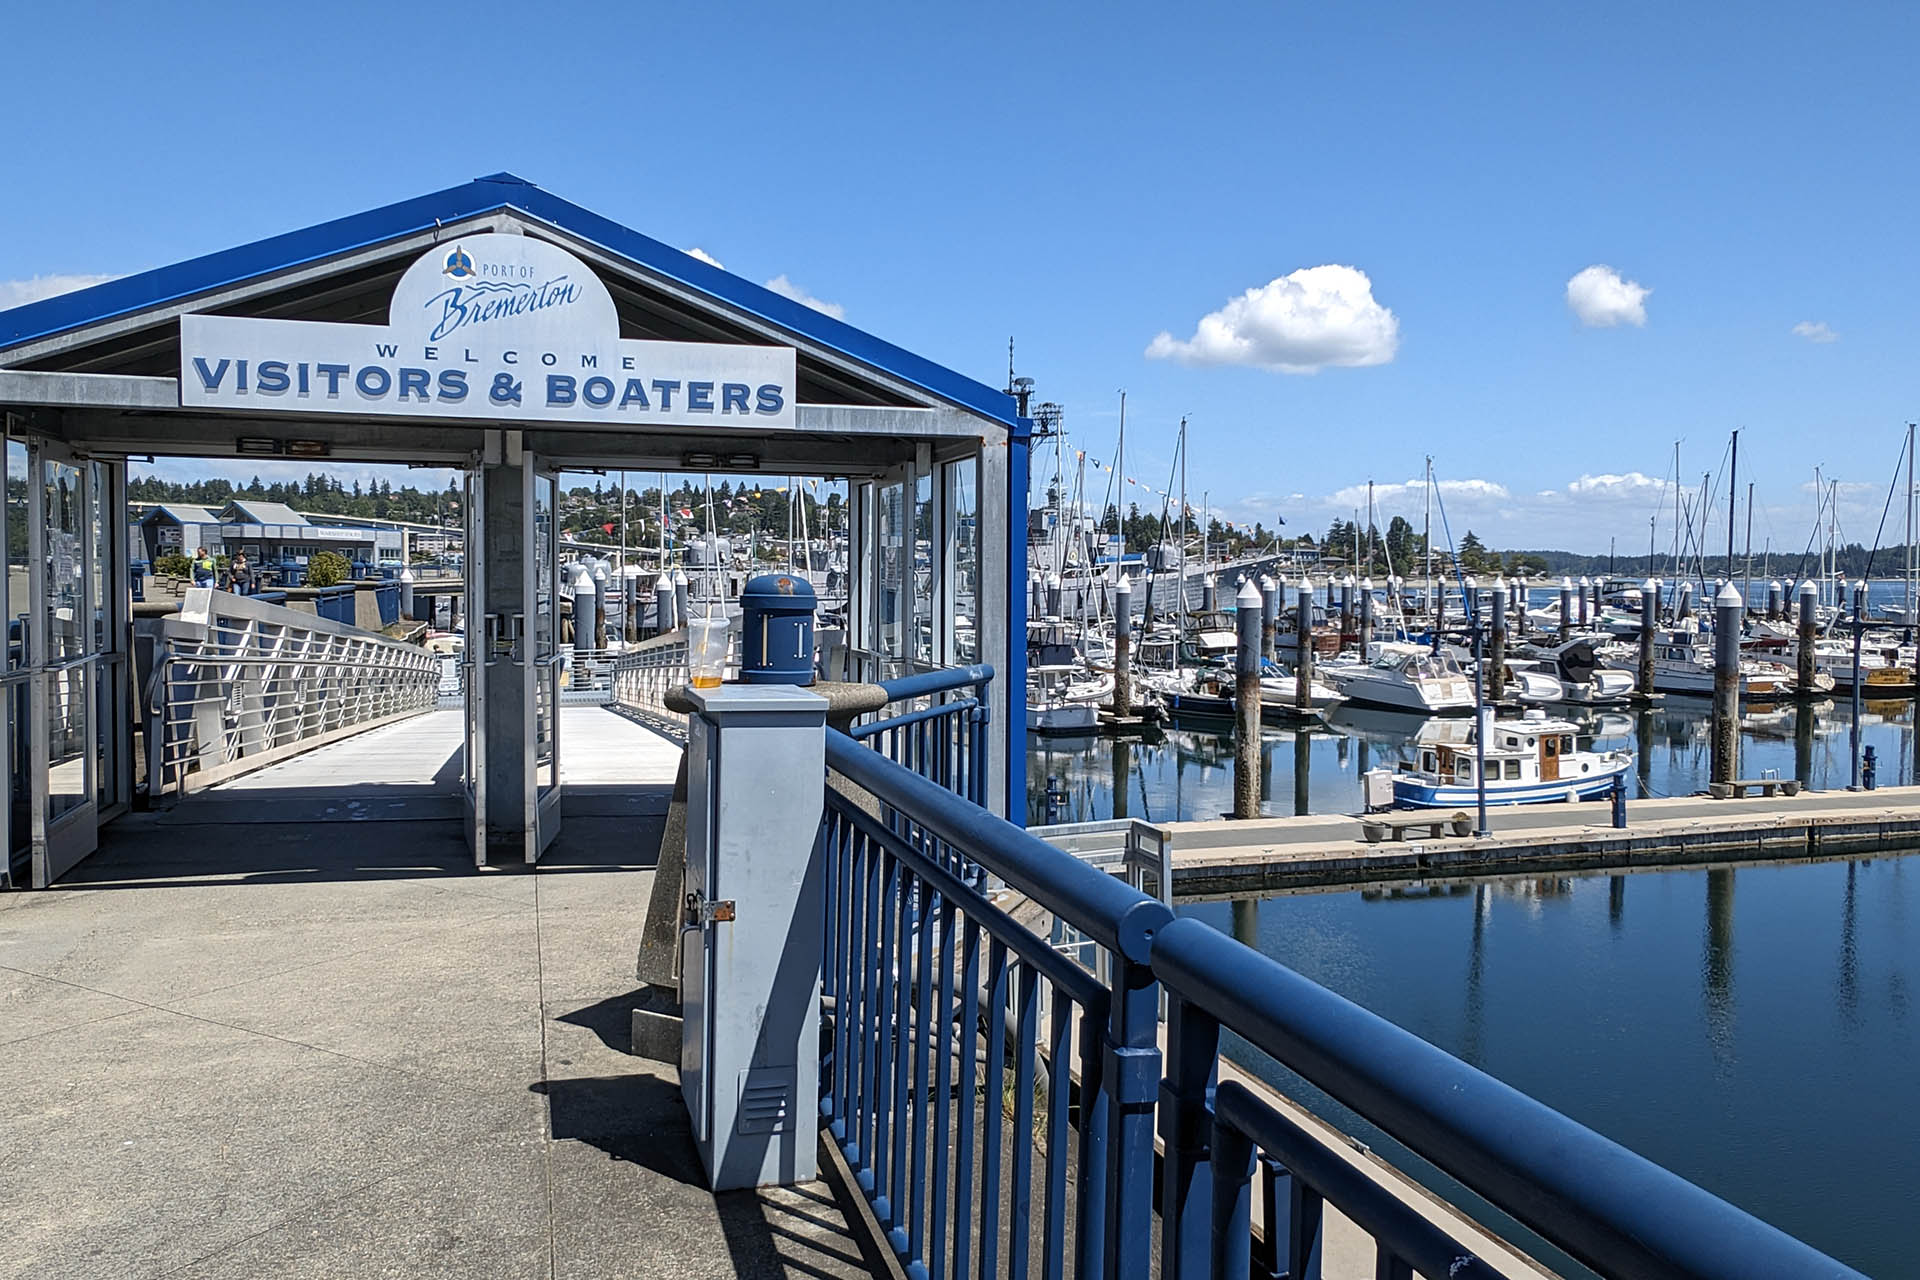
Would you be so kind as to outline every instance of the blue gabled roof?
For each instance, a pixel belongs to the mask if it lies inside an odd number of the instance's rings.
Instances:
[[[557,197],[514,175],[501,172],[448,189],[0,312],[0,353],[13,346],[393,240],[441,225],[509,208],[559,228],[698,291],[1022,433],[1011,396]]]

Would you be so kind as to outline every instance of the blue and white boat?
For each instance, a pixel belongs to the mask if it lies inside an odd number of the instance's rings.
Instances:
[[[1458,807],[1475,805],[1478,796],[1476,735],[1484,732],[1485,796],[1491,806],[1596,798],[1607,794],[1632,763],[1630,751],[1599,751],[1580,748],[1578,726],[1534,708],[1518,719],[1499,720],[1488,709],[1478,721],[1461,726],[1433,721],[1416,736],[1417,760],[1400,764],[1393,777],[1395,807]]]

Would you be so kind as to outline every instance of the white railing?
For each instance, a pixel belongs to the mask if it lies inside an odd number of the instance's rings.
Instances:
[[[151,798],[194,791],[352,733],[433,709],[443,674],[438,657],[424,649],[303,612],[206,588],[188,590],[179,613],[154,623],[156,643],[143,703],[147,788]]]
[[[682,687],[688,682],[689,649],[686,631],[678,629],[647,640],[613,658],[610,665],[611,696],[614,704],[668,727],[684,728],[684,714],[668,709],[665,699],[669,690]]]

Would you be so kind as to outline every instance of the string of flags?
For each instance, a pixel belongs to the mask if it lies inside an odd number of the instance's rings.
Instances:
[[[1084,450],[1075,450],[1076,461],[1083,461],[1096,469],[1104,472],[1150,495],[1175,501],[1176,495],[1117,472],[1112,466],[1088,455]],[[1251,526],[1216,515],[1214,519],[1225,528],[1251,535],[1253,531]],[[1184,516],[1191,517],[1198,515],[1190,502],[1184,505]],[[1277,517],[1279,525],[1285,525],[1285,517]]]

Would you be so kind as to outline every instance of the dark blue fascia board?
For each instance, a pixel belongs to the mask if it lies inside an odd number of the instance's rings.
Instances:
[[[976,381],[562,199],[511,174],[500,173],[434,193],[0,312],[0,352],[24,343],[396,239],[441,225],[509,208],[553,226],[791,332],[1015,430],[1021,429],[1013,398]]]

